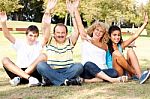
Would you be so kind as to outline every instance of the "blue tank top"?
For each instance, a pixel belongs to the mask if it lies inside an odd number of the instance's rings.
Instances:
[[[112,56],[109,50],[106,52],[106,64],[108,68],[113,68],[112,61]],[[120,53],[124,52],[123,51],[123,50],[120,44],[119,43],[118,48]]]

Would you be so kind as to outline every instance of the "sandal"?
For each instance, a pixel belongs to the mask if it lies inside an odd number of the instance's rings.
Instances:
[[[119,76],[119,81],[124,83],[125,82],[129,81],[128,80],[128,76],[121,76],[120,78]]]

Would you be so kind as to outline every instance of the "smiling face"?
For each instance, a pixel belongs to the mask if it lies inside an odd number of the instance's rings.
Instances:
[[[27,41],[29,45],[32,45],[37,41],[38,35],[39,34],[32,31],[28,31],[28,34],[26,35]]]
[[[121,29],[117,26],[113,26],[115,25],[111,26],[110,27],[108,31],[108,33],[110,37],[110,41],[109,44],[110,42],[116,44],[121,44],[123,41],[121,33]]]
[[[121,38],[121,34],[119,30],[116,30],[112,32],[110,38],[113,43],[118,44]]]
[[[27,28],[26,33],[26,38],[29,45],[33,45],[36,41],[39,35],[39,31],[37,27],[38,26],[32,25],[31,25]]]
[[[59,43],[64,43],[66,39],[67,35],[67,31],[65,26],[56,26],[55,29],[54,36],[55,40]]]
[[[103,23],[104,22],[95,21],[87,30],[87,34],[93,39],[98,40],[98,41],[103,43],[107,43],[109,39],[109,36],[107,30],[107,24]]]
[[[99,39],[100,40],[103,36],[105,32],[101,26],[97,26],[94,30],[93,33],[93,37],[91,38]]]

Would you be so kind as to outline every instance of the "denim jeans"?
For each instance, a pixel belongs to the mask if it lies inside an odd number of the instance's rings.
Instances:
[[[67,80],[78,77],[83,71],[83,65],[79,63],[72,64],[69,68],[57,69],[53,69],[50,67],[51,66],[46,63],[48,62],[40,62],[37,66],[37,70],[39,73],[40,74],[46,79],[47,79],[54,85],[61,86],[59,85],[63,84],[66,79],[69,79]]]
[[[84,65],[83,70],[83,74],[82,72],[81,77],[85,78],[86,79],[90,79],[95,78],[96,74],[102,71],[109,76],[113,78],[117,77],[118,76],[116,70],[114,69],[100,69],[95,63],[91,62],[86,62]]]

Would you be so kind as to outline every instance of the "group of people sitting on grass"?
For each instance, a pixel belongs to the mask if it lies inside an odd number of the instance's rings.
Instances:
[[[144,18],[144,23],[138,30],[135,34],[125,41],[123,41],[121,33],[121,29],[117,26],[112,26],[108,27],[104,22],[95,21],[86,31],[83,25],[78,9],[79,4],[79,0],[70,1],[72,0],[66,0],[67,11],[70,13],[73,23],[74,32],[68,37],[68,32],[67,28],[64,24],[60,23],[56,24],[53,30],[53,34],[49,32],[51,32],[51,18],[52,12],[58,0],[49,0],[44,14],[42,20],[42,37],[41,41],[38,41],[39,31],[37,27],[33,25],[29,26],[26,31],[26,39],[22,40],[20,39],[16,39],[9,31],[6,24],[7,18],[6,12],[0,12],[0,20],[4,36],[13,44],[13,46],[17,53],[17,64],[13,63],[7,56],[2,59],[2,63],[5,70],[10,78],[10,84],[14,86],[21,84],[28,84],[28,86],[36,86],[43,85],[41,86],[52,85],[60,86],[65,85],[67,86],[72,85],[80,85],[85,82],[86,83],[107,81],[113,83],[126,82],[130,79],[140,80],[139,81],[141,85],[148,79],[150,75],[150,71],[148,69],[142,73],[137,57],[133,49],[131,47],[127,52],[127,60],[123,55],[123,50],[129,45],[137,38],[138,38],[141,33],[146,26],[148,22],[148,16],[146,12]],[[80,34],[82,40],[81,49],[81,56],[82,58],[81,63],[75,63],[73,60],[73,49],[77,42]]]

